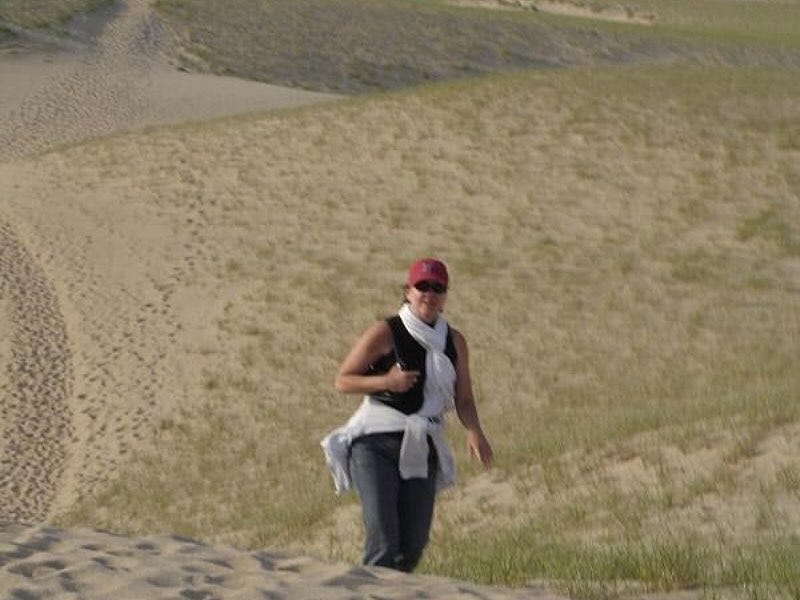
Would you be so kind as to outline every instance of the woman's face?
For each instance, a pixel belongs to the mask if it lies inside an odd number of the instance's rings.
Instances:
[[[442,291],[434,291],[431,287],[438,288],[438,285],[425,285],[433,282],[420,282],[414,286],[410,286],[406,285],[405,289],[406,297],[409,302],[410,307],[416,316],[429,324],[433,324],[436,320],[443,309],[447,296],[446,288]]]

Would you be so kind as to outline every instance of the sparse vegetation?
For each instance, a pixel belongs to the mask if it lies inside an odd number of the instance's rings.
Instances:
[[[222,4],[203,0],[159,0],[155,6],[164,19],[178,33],[184,48],[179,60],[184,67],[316,90],[357,93],[400,88],[437,81],[520,69],[680,61],[696,64],[798,65],[800,9],[797,5],[766,6],[747,3],[715,2],[665,2],[631,1],[625,5],[658,15],[653,26],[640,26],[558,16],[540,12],[454,7],[443,1],[387,0],[378,3],[367,0],[296,0],[290,3],[279,0],[230,0]],[[764,42],[758,53],[742,52],[741,41]]]
[[[0,0],[0,25],[6,23],[25,28],[41,28],[60,25],[71,17],[78,14],[91,12],[109,4],[114,0]]]
[[[65,179],[76,165],[102,164],[102,181],[137,181],[155,207],[173,211],[197,202],[214,233],[205,239],[209,285],[227,291],[213,322],[222,344],[194,349],[198,375],[193,403],[153,423],[152,436],[104,487],[81,498],[58,522],[130,532],[171,532],[253,548],[276,546],[335,560],[358,561],[360,534],[353,498],[335,499],[318,444],[324,433],[345,420],[358,400],[335,395],[330,384],[336,366],[359,329],[397,308],[403,267],[415,255],[441,254],[454,273],[447,315],[470,339],[477,398],[499,462],[493,474],[479,473],[462,452],[458,427],[450,432],[459,453],[460,486],[443,494],[424,571],[494,584],[522,585],[541,579],[578,598],[614,598],[637,592],[691,590],[703,597],[798,597],[800,472],[795,455],[800,435],[800,304],[791,275],[800,255],[800,211],[797,131],[800,115],[798,3],[624,0],[625,5],[657,14],[654,26],[643,27],[405,1],[159,0],[158,11],[185,39],[184,64],[278,83],[354,92],[439,83],[300,110],[129,134],[58,151],[56,167]],[[130,156],[151,148],[153,173],[132,172]],[[7,7],[23,5],[0,1],[0,18],[22,23]],[[224,186],[206,185],[213,172],[228,174]],[[461,77],[512,68],[525,71],[465,79]],[[658,65],[664,52],[680,64]],[[581,64],[594,68],[530,69]],[[180,159],[180,185],[170,167]]]
[[[794,359],[798,351],[796,293],[783,284],[782,260],[795,260],[782,241],[796,234],[797,200],[773,201],[793,152],[781,144],[784,119],[800,115],[800,85],[793,74],[767,71],[632,67],[507,75],[442,85],[288,113],[152,133],[163,148],[180,138],[188,162],[196,140],[217,139],[217,167],[248,173],[218,199],[222,223],[236,232],[216,275],[222,286],[242,289],[220,313],[218,327],[230,346],[209,358],[200,408],[155,431],[152,452],[142,455],[107,491],[82,501],[64,520],[132,531],[167,530],[254,547],[281,546],[331,559],[358,561],[358,514],[351,499],[334,500],[318,446],[320,436],[347,417],[356,400],[334,395],[329,381],[348,343],[369,320],[396,309],[398,282],[407,256],[434,253],[446,257],[455,277],[447,314],[471,339],[477,394],[500,461],[488,497],[474,491],[484,477],[460,455],[461,485],[444,495],[424,571],[514,586],[543,578],[582,598],[621,595],[634,583],[644,590],[733,590],[744,598],[790,587],[793,551],[788,506],[797,511],[793,468],[758,471],[774,439],[797,440],[800,384]],[[772,160],[727,162],[729,148],[758,147]],[[136,138],[103,146],[103,159],[113,163]],[[262,169],[254,172],[241,158],[244,147]]]

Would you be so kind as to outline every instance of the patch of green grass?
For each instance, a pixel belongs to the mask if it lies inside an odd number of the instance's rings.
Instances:
[[[680,590],[698,590],[711,597],[717,594],[727,594],[736,589],[745,591],[745,597],[797,598],[800,551],[797,538],[789,534],[729,548],[713,544],[689,531],[664,532],[625,544],[598,545],[578,542],[555,544],[541,541],[550,537],[539,528],[522,526],[514,531],[479,539],[448,536],[438,542],[425,560],[425,566],[453,577],[491,584],[512,582],[517,585],[529,585],[535,580],[547,580],[571,597],[584,599],[627,597],[632,592],[670,592]]]
[[[510,582],[520,586],[539,578],[553,582],[574,597],[591,597],[600,592],[613,595],[623,590],[627,583],[636,581],[648,591],[669,591],[702,587],[711,583],[707,576],[716,569],[714,553],[704,542],[689,532],[677,532],[623,545],[589,545],[578,542],[555,544],[541,541],[549,537],[536,527],[523,526],[512,532],[506,532],[487,539],[468,541],[450,536],[435,546],[440,549],[430,552],[425,564],[436,565],[436,571],[453,577],[491,584]]]
[[[717,272],[718,268],[713,257],[709,256],[707,252],[702,249],[697,249],[680,255],[673,258],[672,276],[677,280],[688,283],[699,283],[708,282]]]
[[[213,399],[206,404],[201,413],[187,420],[184,414],[178,422],[163,422],[154,436],[154,448],[135,471],[113,483],[91,500],[94,506],[112,506],[130,515],[128,526],[122,526],[112,518],[104,518],[105,511],[89,515],[81,506],[87,506],[87,497],[60,520],[67,525],[91,521],[100,527],[104,526],[132,534],[150,531],[168,531],[201,538],[213,531],[230,534],[246,530],[247,535],[227,539],[240,545],[255,547],[290,544],[304,538],[328,512],[330,502],[323,494],[307,494],[312,479],[316,488],[328,485],[327,474],[317,455],[302,439],[290,441],[277,437],[289,416],[281,411],[252,403],[252,412],[248,416],[226,409],[226,405],[257,394],[259,390],[239,385],[237,381],[223,381],[208,389]],[[255,427],[259,433],[255,436],[242,433]],[[297,470],[298,460],[306,466]]]
[[[800,539],[796,535],[789,534],[782,536],[777,536],[773,539],[767,538],[747,546],[736,548],[731,559],[725,562],[720,570],[720,581],[724,584],[738,587],[744,590],[747,598],[783,598],[792,599],[800,597],[800,543]]]
[[[743,380],[739,391],[722,394],[718,391],[697,396],[650,399],[635,396],[619,396],[609,403],[588,402],[578,407],[568,407],[563,403],[536,408],[534,422],[522,428],[510,427],[498,442],[507,463],[528,463],[533,455],[545,463],[549,459],[575,449],[591,450],[601,448],[610,443],[628,439],[643,432],[664,430],[662,442],[679,441],[681,432],[691,431],[695,424],[699,427],[721,415],[727,415],[732,418],[743,414],[749,423],[763,423],[763,429],[800,418],[800,410],[793,401],[798,388],[790,386],[783,392],[752,385],[749,390]],[[763,433],[743,433],[739,443],[729,456],[733,462],[754,454],[755,446]],[[679,431],[672,435],[668,428],[675,428]]]
[[[738,235],[741,240],[746,241],[756,238],[774,242],[786,252],[786,254],[796,256],[800,255],[800,230],[796,230],[774,209],[766,209],[761,211],[756,215],[745,219],[738,228]]]
[[[797,494],[800,490],[800,467],[797,463],[792,463],[781,468],[777,475],[777,482],[786,492]]]

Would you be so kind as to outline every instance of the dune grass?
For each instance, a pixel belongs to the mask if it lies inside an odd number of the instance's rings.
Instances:
[[[187,68],[233,75],[269,82],[317,90],[356,93],[401,88],[436,81],[530,68],[642,63],[747,64],[753,66],[787,63],[798,65],[797,52],[800,48],[800,8],[795,4],[777,6],[740,2],[678,0],[652,2],[629,0],[623,5],[656,16],[652,26],[611,23],[595,19],[564,17],[543,12],[498,10],[453,6],[444,1],[390,0],[378,3],[367,0],[300,0],[290,3],[273,0],[230,0],[223,4],[206,0],[158,0],[155,5],[162,18],[178,33],[183,49],[178,60]],[[746,53],[741,50],[742,42],[750,45]]]
[[[646,36],[675,36],[684,40],[692,39],[713,42],[744,44],[757,47],[783,48],[796,50],[799,46],[800,4],[793,0],[762,1],[756,0],[704,0],[700,2],[692,0],[622,0],[612,2],[608,0],[562,0],[561,5],[582,9],[567,20],[584,26],[609,30],[642,30],[641,25],[636,25],[635,18],[639,17],[641,22],[648,23]],[[600,15],[611,10],[630,16],[634,28],[627,24],[583,16],[594,13]],[[564,22],[564,17],[550,17],[545,13],[541,17]]]
[[[404,267],[417,255],[440,254],[454,273],[447,315],[468,337],[481,415],[498,457],[493,474],[480,474],[462,452],[459,427],[451,427],[461,475],[458,487],[443,494],[423,571],[508,586],[543,580],[576,597],[605,598],[646,591],[694,590],[700,597],[799,597],[800,381],[795,362],[800,348],[800,82],[792,70],[640,66],[510,74],[442,84],[303,110],[132,134],[58,152],[64,174],[103,171],[95,185],[140,185],[154,210],[174,211],[199,202],[209,219],[207,284],[226,292],[214,324],[221,345],[191,349],[198,374],[192,403],[153,423],[151,438],[106,485],[81,499],[58,523],[102,527],[128,533],[173,532],[252,548],[279,547],[335,560],[358,561],[361,535],[354,498],[334,499],[317,441],[346,418],[359,400],[334,394],[332,376],[350,344],[368,323],[396,309]],[[185,60],[222,72],[319,89],[370,91],[511,68],[657,60],[661,51],[713,64],[719,48],[734,48],[758,63],[800,47],[800,5],[795,2],[623,0],[624,6],[656,15],[654,26],[642,27],[527,13],[505,13],[418,2],[159,0],[161,15],[188,36]],[[95,2],[23,3],[0,0],[0,19],[31,28],[53,24]],[[134,172],[130,157],[152,149],[152,167]]]
[[[728,0],[705,0],[701,2],[690,0],[624,0],[616,4],[634,12],[653,15],[658,26],[661,30],[701,36],[708,39],[798,49],[800,41],[800,4],[792,0],[771,2]],[[582,4],[598,7],[612,5],[605,0],[585,0]]]
[[[317,441],[349,415],[359,399],[336,395],[330,385],[337,364],[363,327],[397,308],[403,269],[412,257],[436,253],[448,261],[454,277],[446,315],[469,339],[479,408],[497,455],[497,468],[487,476],[466,461],[457,425],[451,428],[461,472],[459,487],[443,494],[423,571],[515,586],[542,578],[578,597],[612,597],[630,590],[702,589],[711,597],[731,591],[743,597],[797,596],[798,462],[800,376],[796,368],[800,339],[798,154],[795,134],[800,131],[800,82],[791,72],[667,67],[616,68],[504,75],[358,99],[329,106],[125,136],[62,154],[60,161],[103,161],[108,179],[144,177],[149,199],[161,207],[206,202],[216,234],[210,237],[213,279],[230,294],[215,323],[224,345],[196,356],[203,368],[195,404],[154,424],[151,451],[140,451],[107,487],[81,500],[60,522],[132,532],[170,531],[250,547],[278,546],[331,559],[357,562],[361,542],[354,498],[335,499]],[[154,149],[153,161],[181,161],[185,186],[127,171],[126,155],[143,146]]]
[[[109,4],[114,0],[0,0],[0,24],[4,22],[25,28],[42,28],[60,25],[75,15],[91,12]]]

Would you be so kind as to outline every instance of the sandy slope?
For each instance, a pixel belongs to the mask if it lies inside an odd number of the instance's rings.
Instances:
[[[150,435],[160,416],[190,407],[200,378],[198,357],[218,344],[211,319],[225,301],[225,292],[203,282],[221,259],[206,237],[210,214],[226,207],[151,198],[129,181],[98,190],[91,183],[102,173],[59,179],[59,155],[49,157],[47,172],[37,171],[37,163],[16,160],[70,143],[149,125],[201,119],[240,112],[290,107],[335,98],[228,78],[188,74],[171,70],[160,54],[167,37],[153,27],[145,0],[127,0],[117,18],[98,37],[95,49],[45,54],[14,54],[0,58],[0,309],[0,595],[21,598],[256,598],[419,598],[494,598],[551,597],[539,590],[508,590],[485,588],[437,578],[417,577],[274,554],[241,552],[172,537],[127,539],[96,531],[65,531],[10,523],[41,522],[71,505],[77,494],[89,493]],[[164,164],[160,176],[182,189],[187,176],[178,165]],[[131,160],[142,159],[149,150],[140,147]]]
[[[69,352],[63,317],[59,309],[55,292],[46,276],[8,226],[0,223],[0,295],[5,305],[4,333],[6,350],[0,354],[0,360],[5,356],[4,401],[2,406],[3,438],[2,471],[0,475],[0,502],[4,516],[15,518],[45,514],[53,497],[59,478],[69,424],[69,415],[66,404],[69,391]]]
[[[0,207],[0,305],[3,309],[4,352],[0,352],[0,383],[4,389],[3,420],[4,437],[0,486],[0,518],[45,519],[58,496],[68,502],[77,487],[83,487],[110,469],[140,434],[155,406],[168,407],[185,392],[181,379],[167,363],[181,325],[169,285],[192,269],[191,243],[173,235],[174,244],[159,245],[165,265],[183,254],[185,268],[169,267],[170,273],[160,273],[147,238],[164,234],[163,223],[147,223],[145,217],[123,202],[104,223],[88,208],[83,210],[9,193]],[[240,112],[292,107],[335,97],[227,78],[183,73],[170,68],[163,56],[169,37],[152,23],[147,0],[128,0],[90,49],[0,56],[0,158],[9,161],[77,141],[154,124],[196,120]],[[8,165],[2,176],[3,183],[36,180],[38,176]]]
[[[397,600],[415,598],[470,599],[557,598],[537,590],[509,590],[471,585],[441,578],[406,575],[385,569],[369,569],[339,564],[324,564],[313,560],[268,552],[242,552],[229,548],[209,546],[186,538],[161,536],[133,539],[88,530],[62,531],[50,527],[0,526],[0,591],[7,591],[15,598],[52,598],[113,599],[170,598],[248,599],[257,598],[292,599],[333,599],[380,598]]]
[[[304,92],[231,78],[181,73],[170,67],[164,54],[170,43],[170,35],[156,25],[149,12],[148,1],[127,0],[111,23],[100,32],[91,48],[84,50],[73,49],[60,53],[8,54],[0,58],[0,160],[18,157],[91,137],[148,125],[202,119],[233,113],[283,108],[332,99],[331,95]]]
[[[238,113],[278,109],[333,99],[332,95],[301,91],[228,77],[183,73],[157,61],[144,71],[121,69],[106,63],[104,55],[71,53],[53,56],[40,54],[13,55],[0,58],[0,79],[5,83],[0,88],[0,160],[17,158],[84,139],[145,126],[211,118]]]
[[[195,408],[204,364],[218,358],[219,332],[214,322],[228,298],[212,271],[227,259],[219,250],[232,245],[228,235],[231,199],[210,189],[208,198],[185,201],[192,172],[165,166],[161,176],[175,179],[175,193],[151,198],[140,182],[123,180],[98,186],[103,146],[91,146],[83,179],[68,174],[75,164],[60,166],[61,153],[34,162],[0,166],[0,191],[17,190],[20,196],[6,199],[3,214],[17,229],[4,228],[2,264],[4,317],[0,327],[15,334],[4,353],[10,402],[4,409],[18,426],[4,428],[4,458],[13,468],[3,480],[0,523],[41,521],[71,504],[76,494],[90,492],[149,438],[165,417]],[[0,526],[0,596],[76,598],[369,598],[498,598],[551,597],[545,591],[492,589],[436,578],[406,576],[306,558],[247,552],[170,537],[129,539],[93,531],[63,531],[42,527]],[[132,135],[130,160],[136,165],[153,167],[153,161],[134,151],[141,137]],[[41,304],[38,319],[20,313]],[[179,156],[186,152],[176,140],[172,150]],[[157,154],[169,156],[169,145]],[[227,294],[245,293],[240,286]],[[29,379],[16,381],[18,371]],[[37,181],[35,166],[43,169]]]
[[[90,190],[74,189],[75,204],[48,202],[47,186],[25,188],[40,175],[10,162],[0,166],[0,181],[18,193],[4,194],[0,215],[0,387],[3,393],[0,447],[0,520],[39,521],[68,504],[78,491],[86,491],[114,469],[120,459],[139,442],[160,411],[169,412],[186,397],[198,376],[173,357],[214,340],[205,340],[203,323],[222,299],[209,298],[199,309],[182,287],[204,260],[201,232],[203,217],[200,207],[183,207],[155,216],[139,209],[121,187],[118,197],[94,197]],[[94,49],[56,54],[9,54],[0,59],[0,160],[11,160],[80,140],[153,124],[201,119],[239,112],[292,107],[333,97],[220,77],[181,73],[170,68],[161,57],[166,38],[152,26],[145,1],[131,0],[99,37]],[[467,591],[461,584],[436,580],[397,581],[397,577],[299,559],[211,549],[189,541],[167,538],[136,542],[91,531],[71,533],[11,526],[1,529],[0,588],[5,593],[53,597],[163,597],[195,593],[194,597],[253,597],[254,593],[286,598],[357,597],[381,586],[385,597],[417,597],[422,590],[435,591],[439,597],[458,597]],[[478,597],[512,597],[506,593],[487,591]],[[164,177],[181,176],[165,167]]]
[[[259,84],[171,71],[161,55],[169,36],[154,27],[143,0],[128,0],[116,21],[99,36],[95,49],[61,54],[5,56],[0,62],[0,286],[0,522],[42,522],[71,505],[78,494],[89,493],[118,469],[170,416],[195,409],[204,365],[220,360],[217,318],[230,298],[248,294],[246,280],[227,290],[213,274],[240,259],[226,254],[243,234],[236,221],[270,225],[278,244],[287,245],[304,215],[279,208],[265,215],[269,202],[238,197],[240,179],[253,178],[257,192],[273,184],[269,173],[308,171],[298,155],[312,163],[315,127],[287,141],[292,160],[264,166],[264,153],[252,155],[253,139],[274,139],[275,129],[266,121],[218,148],[221,140],[172,129],[168,136],[125,136],[115,144],[93,144],[33,161],[17,160],[68,143],[156,123],[176,122],[244,111],[289,107],[333,98]],[[19,597],[268,597],[285,598],[344,597],[542,597],[544,592],[491,590],[439,579],[414,577],[261,553],[244,553],[169,537],[132,540],[95,532],[9,525],[0,527],[0,595]],[[509,512],[517,503],[517,496],[500,497],[497,485],[477,482],[498,507]],[[306,180],[319,176],[359,178],[318,160]],[[296,188],[278,197],[305,197],[301,179]],[[398,150],[381,125],[389,153]],[[354,238],[354,265],[364,250]],[[335,241],[309,241],[316,251]],[[390,178],[370,162],[375,178]],[[481,203],[488,219],[493,217],[489,203]],[[254,238],[264,233],[256,227],[247,230]]]

